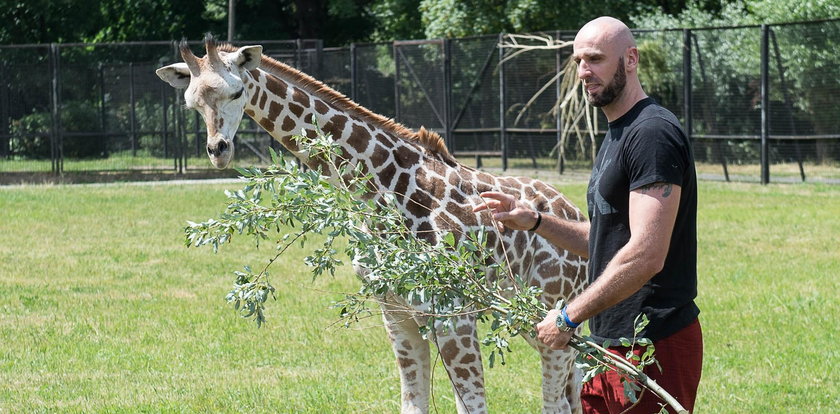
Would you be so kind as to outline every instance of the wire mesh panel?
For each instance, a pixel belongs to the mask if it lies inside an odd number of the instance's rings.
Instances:
[[[393,56],[393,51],[391,43],[379,43],[375,44],[358,45],[355,49],[356,57],[356,92],[355,101],[376,113],[392,118],[396,115],[395,95],[394,82],[396,69]]]
[[[397,77],[396,82],[396,116],[399,121],[412,128],[424,127],[442,134],[446,131],[447,116],[446,111],[446,98],[444,60],[444,43],[441,39],[434,41],[410,42],[395,42],[394,51]]]
[[[54,63],[49,45],[24,47],[0,46],[0,173],[23,172],[48,172],[52,170],[52,137],[53,126],[51,81],[53,77]]]
[[[692,111],[693,135],[695,139],[695,156],[700,173],[723,174],[728,180],[731,174],[745,178],[758,177],[758,167],[760,160],[760,92],[761,66],[760,31],[758,27],[711,29],[707,30],[694,30],[692,40]]]
[[[504,93],[503,112],[507,144],[507,156],[512,159],[526,159],[533,168],[539,168],[539,160],[557,159],[558,129],[556,112],[552,110],[558,102],[557,76],[562,70],[564,53],[568,56],[567,50],[534,50],[516,55],[515,50],[503,49],[503,83]],[[538,40],[530,43],[527,39],[520,39],[521,44],[532,43],[539,44]]]
[[[170,88],[155,75],[154,71],[172,58],[171,42],[150,44],[61,45],[59,79],[69,80],[60,82],[60,97],[61,153],[64,172],[139,169],[173,169],[177,143],[174,137],[176,104]]]
[[[351,52],[349,48],[336,48],[332,49],[324,49],[321,62],[321,67],[319,73],[315,75],[318,79],[337,91],[349,97],[352,97],[352,85]]]
[[[645,31],[634,33],[639,53],[639,63],[638,70],[640,81],[647,95],[655,99],[658,103],[672,112],[685,124],[684,100],[683,41],[683,31]]]
[[[499,85],[498,64],[499,60],[497,47],[498,36],[491,36],[451,40],[450,52],[451,76],[451,98],[450,119],[453,136],[449,139],[450,151],[456,154],[483,152],[490,153],[501,151],[499,113]]]
[[[813,178],[838,179],[840,175],[832,171],[840,156],[840,126],[838,120],[836,99],[840,94],[840,68],[837,64],[840,46],[840,21],[772,26],[768,28],[769,109],[770,161],[770,173],[774,181]]]

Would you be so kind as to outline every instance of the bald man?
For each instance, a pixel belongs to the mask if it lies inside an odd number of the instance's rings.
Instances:
[[[518,230],[531,230],[555,244],[590,259],[588,288],[560,310],[552,310],[537,327],[538,339],[553,349],[566,348],[574,328],[588,320],[593,339],[618,345],[621,337],[634,338],[634,319],[642,313],[651,321],[639,336],[653,340],[662,371],[651,365],[645,371],[688,409],[693,410],[702,364],[702,336],[695,299],[697,291],[696,260],[696,176],[691,145],[677,118],[646,95],[638,79],[639,54],[632,34],[625,24],[611,17],[600,17],[582,26],[575,39],[573,57],[578,65],[577,75],[582,82],[589,102],[602,110],[609,122],[609,128],[594,164],[587,194],[589,222],[574,222],[532,210],[528,205],[503,193],[482,193],[486,203],[474,210],[491,209],[496,219],[504,226]],[[605,372],[583,386],[582,397],[584,413],[620,413],[633,406],[628,412],[648,414],[659,411],[661,401],[650,392],[644,392],[635,407],[625,396],[618,375]],[[610,347],[622,356],[629,348]]]

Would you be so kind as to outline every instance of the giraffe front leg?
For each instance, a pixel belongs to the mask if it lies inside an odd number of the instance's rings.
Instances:
[[[401,384],[401,414],[426,414],[429,410],[431,361],[429,343],[422,336],[419,331],[419,326],[405,307],[397,304],[384,302],[381,306],[383,310],[383,320],[396,358]]]
[[[571,348],[567,350],[552,350],[544,344],[528,335],[523,335],[527,342],[539,352],[541,356],[542,373],[543,409],[543,414],[558,414],[581,413],[582,409],[580,400],[581,382],[581,375],[579,371],[574,365],[574,352]]]
[[[455,319],[451,325],[455,328],[445,329],[439,326],[436,328],[433,340],[438,348],[445,367],[452,384],[456,399],[458,414],[476,414],[487,413],[487,408],[485,395],[483,370],[476,328],[476,321],[474,317],[464,316]]]

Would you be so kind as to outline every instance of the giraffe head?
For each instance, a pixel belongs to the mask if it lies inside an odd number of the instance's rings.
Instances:
[[[216,42],[209,34],[204,40],[207,54],[200,58],[194,55],[184,40],[180,44],[180,52],[184,62],[159,68],[156,73],[160,78],[176,88],[187,88],[184,95],[186,107],[197,110],[203,117],[207,131],[206,149],[212,164],[219,169],[226,168],[232,159],[234,152],[234,144],[233,139],[243,116],[247,95],[244,82],[248,71],[255,69],[259,66],[262,54],[262,46],[244,46],[232,52],[219,51]]]

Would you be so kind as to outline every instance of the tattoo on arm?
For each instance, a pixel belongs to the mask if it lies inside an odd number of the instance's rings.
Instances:
[[[662,193],[662,197],[665,198],[669,197],[672,191],[672,183],[667,183],[657,182],[640,187],[639,189],[642,193],[646,193],[657,190],[661,189]]]

